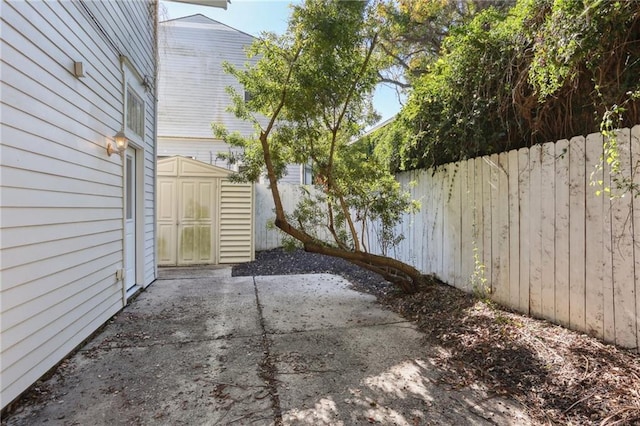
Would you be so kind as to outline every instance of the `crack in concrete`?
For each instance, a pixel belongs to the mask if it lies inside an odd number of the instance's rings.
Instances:
[[[237,336],[223,335],[210,338],[200,339],[196,339],[181,341],[170,341],[154,342],[147,344],[125,345],[108,346],[108,344],[102,347],[102,343],[97,346],[85,349],[78,350],[79,353],[87,353],[101,351],[107,351],[119,349],[135,349],[150,348],[158,346],[174,345],[178,346],[190,344],[207,343],[221,340],[226,341],[236,339],[247,339],[259,337],[264,337],[261,335],[239,335]]]
[[[274,335],[283,336],[291,334],[298,334],[331,330],[354,330],[364,328],[370,328],[393,325],[403,324],[407,324],[407,327],[401,327],[404,328],[414,328],[411,321],[394,321],[396,322],[391,322],[372,324],[364,324],[351,326],[341,327],[331,327],[307,329],[301,330],[296,329],[289,331],[284,332],[280,332],[272,330],[266,331],[270,334]]]
[[[257,284],[254,277],[253,279],[256,303],[260,327],[262,331],[262,337],[263,357],[259,366],[259,375],[266,383],[270,394],[274,420],[274,426],[283,426],[283,420],[280,402],[277,386],[276,376],[277,370],[272,358],[270,350],[271,348],[271,342],[269,338],[269,334],[266,330],[265,321],[263,314],[262,306],[260,302]]]

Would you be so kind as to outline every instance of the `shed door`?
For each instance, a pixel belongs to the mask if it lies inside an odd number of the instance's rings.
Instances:
[[[158,182],[158,261],[160,265],[218,264],[216,245],[217,238],[216,204],[218,179],[159,177]]]
[[[214,210],[218,179],[178,178],[178,221],[177,225],[178,251],[177,256],[179,265],[198,264],[217,264],[214,243],[218,238],[214,238],[216,212]]]
[[[157,189],[159,194],[158,199],[157,215],[158,235],[158,265],[177,265],[177,231],[178,219],[177,215],[178,207],[177,182],[176,178],[159,177]]]

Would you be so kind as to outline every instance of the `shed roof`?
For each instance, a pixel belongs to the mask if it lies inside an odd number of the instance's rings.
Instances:
[[[177,156],[164,158],[159,159],[157,163],[157,175],[165,177],[173,176],[188,177],[210,177],[227,178],[235,172],[230,170],[195,160],[187,157]]]

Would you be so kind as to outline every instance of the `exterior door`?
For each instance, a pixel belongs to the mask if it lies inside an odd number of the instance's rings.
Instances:
[[[136,285],[136,202],[137,198],[136,165],[136,152],[133,148],[128,148],[125,157],[125,223],[124,248],[125,278],[124,276],[126,290],[129,290]]]
[[[177,238],[178,216],[177,217],[178,208],[177,179],[172,177],[159,177],[157,181],[158,202],[157,211],[158,252],[158,265],[177,265]]]
[[[217,179],[179,178],[178,183],[178,199],[177,246],[178,250],[177,255],[178,264],[182,265],[195,264],[213,264],[217,263],[213,244],[214,222],[216,215],[214,211],[214,202],[217,192]]]
[[[215,210],[218,180],[207,178],[190,178],[158,177],[158,214],[157,218],[158,230],[158,264],[166,266],[202,264],[214,264],[218,262],[215,243],[217,239],[216,233],[217,214]]]

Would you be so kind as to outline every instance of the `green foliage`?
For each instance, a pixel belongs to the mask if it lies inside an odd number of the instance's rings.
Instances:
[[[213,126],[215,134],[231,145],[242,148],[240,154],[227,156],[232,161],[241,161],[244,167],[239,177],[251,181],[265,172],[273,188],[277,188],[277,180],[283,175],[286,165],[291,163],[310,164],[320,193],[308,191],[293,212],[282,213],[275,193],[276,214],[303,232],[301,237],[320,242],[324,234],[320,229],[327,230],[333,241],[322,241],[342,249],[357,251],[363,249],[351,213],[362,222],[380,220],[389,238],[394,238],[391,231],[402,213],[413,206],[407,195],[402,192],[390,173],[373,154],[351,143],[363,130],[377,118],[371,104],[372,93],[377,81],[377,73],[382,64],[374,53],[378,45],[378,34],[367,25],[368,3],[322,0],[307,0],[304,5],[295,7],[286,33],[282,36],[269,34],[255,42],[248,54],[258,60],[242,69],[226,65],[225,70],[235,76],[253,97],[247,102],[231,90],[233,111],[237,117],[252,122],[257,130],[254,138],[244,138],[217,125]]]
[[[427,167],[467,158],[598,131],[599,120],[611,105],[625,105],[624,120],[615,124],[629,126],[640,122],[640,103],[628,94],[640,89],[640,2],[588,0],[519,0],[510,10],[487,8],[476,14],[473,19],[451,28],[443,40],[438,59],[431,62],[423,74],[413,80],[414,89],[392,129],[376,141],[376,151],[382,153],[395,170]]]

